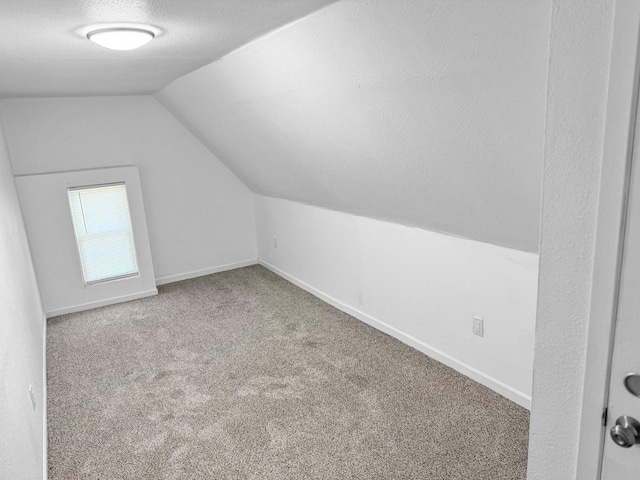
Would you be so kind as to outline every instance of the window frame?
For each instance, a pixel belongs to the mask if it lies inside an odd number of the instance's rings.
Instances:
[[[73,229],[73,234],[76,244],[76,253],[80,263],[82,279],[85,287],[93,286],[113,282],[140,277],[140,267],[136,245],[136,241],[133,224],[133,220],[131,210],[131,205],[129,201],[129,194],[126,180],[101,183],[73,186],[67,187],[67,195],[69,206],[69,212]],[[136,270],[134,273],[129,273],[101,279],[90,281],[86,281],[86,274],[80,247],[80,240],[77,235],[73,215],[73,209],[70,192],[81,190],[85,190],[120,185],[124,186],[125,197],[127,205],[127,211],[132,242],[133,250],[133,254]]]

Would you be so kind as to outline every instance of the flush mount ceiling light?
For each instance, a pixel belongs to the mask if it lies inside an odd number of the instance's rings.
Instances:
[[[151,27],[129,26],[115,26],[113,27],[104,27],[93,29],[86,33],[86,37],[91,41],[103,47],[115,50],[131,50],[141,47],[154,39],[156,35],[155,31]]]

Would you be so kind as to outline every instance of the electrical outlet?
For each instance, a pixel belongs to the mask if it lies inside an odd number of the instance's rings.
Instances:
[[[478,316],[473,316],[473,334],[482,337],[484,336],[484,331],[483,318]]]
[[[273,244],[274,248],[278,248],[278,241],[276,237],[273,237]]]
[[[33,410],[35,411],[36,409],[36,400],[35,395],[33,391],[32,385],[29,385],[29,392]]]

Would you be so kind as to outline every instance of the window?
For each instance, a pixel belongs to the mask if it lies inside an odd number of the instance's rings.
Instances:
[[[85,284],[90,285],[95,283],[138,275],[138,269],[125,183],[104,185],[72,188],[68,190],[70,205]]]

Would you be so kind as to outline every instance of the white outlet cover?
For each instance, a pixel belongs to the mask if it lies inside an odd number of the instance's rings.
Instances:
[[[29,392],[33,410],[35,411],[36,409],[36,400],[35,395],[32,388],[32,385],[29,385]]]
[[[473,334],[482,337],[484,336],[484,333],[483,318],[478,316],[473,316]]]

